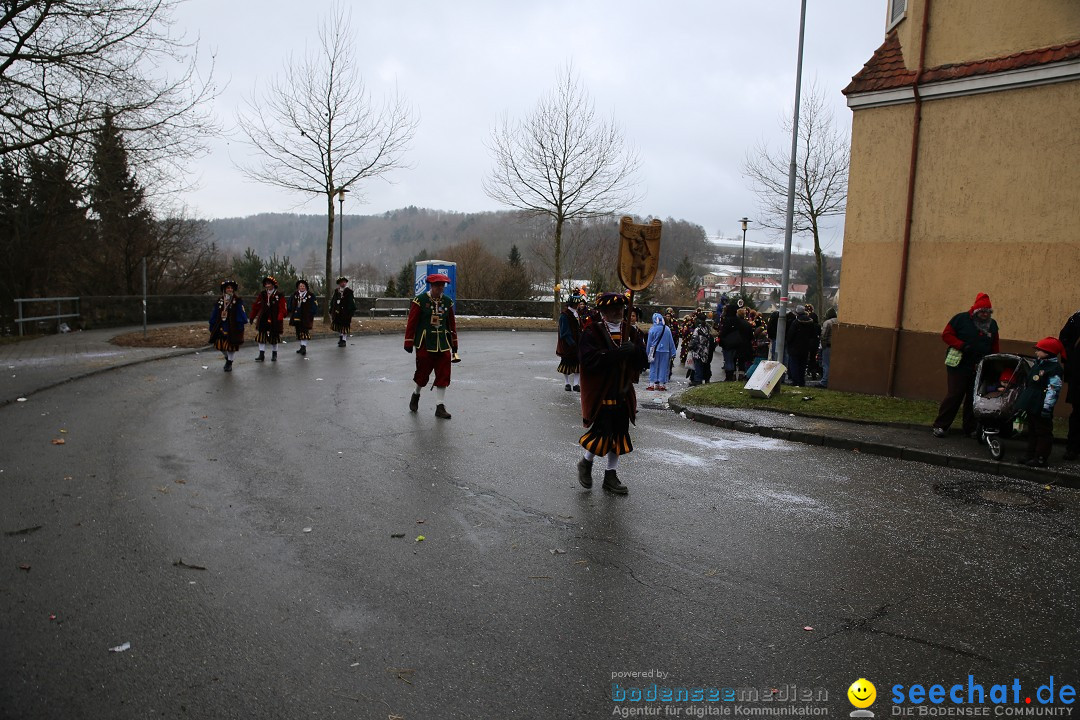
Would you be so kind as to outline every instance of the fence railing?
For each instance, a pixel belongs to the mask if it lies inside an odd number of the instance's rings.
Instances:
[[[18,325],[19,335],[24,335],[24,323],[45,320],[61,320],[67,318],[80,318],[80,297],[58,297],[56,298],[18,298],[14,299],[17,309],[17,316],[15,320]],[[40,315],[28,317],[24,316],[24,304],[30,303],[55,303],[56,309],[56,315]],[[62,304],[66,302],[74,302],[74,313],[62,313]]]

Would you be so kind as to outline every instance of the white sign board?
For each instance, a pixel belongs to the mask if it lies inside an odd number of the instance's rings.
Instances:
[[[744,386],[751,396],[758,397],[770,397],[776,390],[786,371],[786,367],[782,363],[775,361],[761,361],[757,366],[753,374]]]

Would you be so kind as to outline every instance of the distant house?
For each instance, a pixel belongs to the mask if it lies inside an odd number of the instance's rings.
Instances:
[[[831,388],[914,397],[940,398],[945,388],[941,331],[952,314],[969,309],[978,291],[990,294],[1005,350],[1031,353],[1031,342],[1056,333],[1078,305],[1080,278],[1080,1],[1068,0],[880,0],[886,12],[883,43],[844,90],[852,115],[851,154],[838,327],[834,336],[830,382]]]

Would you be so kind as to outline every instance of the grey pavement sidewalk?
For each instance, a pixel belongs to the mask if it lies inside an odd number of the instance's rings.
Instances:
[[[916,428],[823,418],[797,416],[777,411],[688,406],[681,401],[682,392],[669,399],[670,407],[690,419],[723,428],[794,441],[974,471],[1075,488],[1080,487],[1080,461],[1064,462],[1061,458],[1063,447],[1056,444],[1047,469],[1031,468],[1016,463],[1024,456],[1026,445],[1024,440],[1003,440],[1005,453],[1001,461],[992,460],[986,445],[955,432],[942,439],[934,437],[928,428]]]
[[[147,361],[197,352],[196,350],[181,348],[136,348],[113,345],[110,340],[119,335],[142,330],[141,326],[135,326],[56,334],[15,342],[0,344],[0,407],[37,392],[76,379],[107,370]]]

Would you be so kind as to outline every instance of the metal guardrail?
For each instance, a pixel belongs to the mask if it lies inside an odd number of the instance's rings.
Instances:
[[[17,308],[17,317],[15,321],[18,325],[20,337],[24,334],[24,323],[42,320],[60,320],[66,318],[76,318],[81,317],[79,297],[59,297],[55,298],[14,298]],[[43,302],[56,303],[56,314],[25,317],[23,316],[23,303],[41,303]],[[74,302],[75,313],[62,313],[61,304],[65,302]]]

